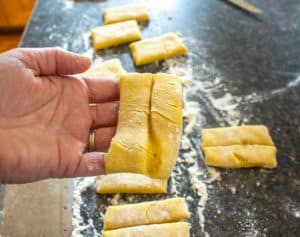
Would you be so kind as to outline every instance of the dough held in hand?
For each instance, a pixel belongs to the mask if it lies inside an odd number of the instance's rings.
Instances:
[[[169,199],[158,201],[147,202],[135,204],[129,204],[125,205],[113,206],[108,207],[107,211],[104,217],[104,230],[107,230],[133,226],[149,224],[156,224],[161,223],[174,222],[182,220],[189,218],[189,214],[187,206],[183,198],[173,198]]]
[[[137,22],[135,20],[131,20],[129,21],[121,22],[113,24],[97,27],[92,30],[92,39],[95,51],[96,50],[98,50],[127,43],[135,41],[140,40],[141,36],[141,33],[138,26]]]
[[[189,237],[189,224],[185,222],[178,222],[176,223],[156,224],[150,225],[146,225],[133,227],[117,229],[116,230],[104,231],[102,233],[103,237]]]
[[[97,193],[103,194],[118,193],[138,193],[142,194],[159,193],[166,193],[167,185],[167,180],[153,179],[147,176],[141,174],[129,173],[117,173],[113,174],[103,175],[97,177]]]
[[[106,173],[116,173],[125,172],[147,174],[147,166],[148,160],[151,155],[150,148],[150,133],[148,124],[150,109],[151,92],[152,82],[152,74],[145,73],[145,74],[132,73],[121,76],[119,85],[120,87],[120,100],[118,124],[116,133],[111,142],[108,152],[106,163]]]
[[[145,6],[144,5],[136,4],[132,4],[130,5],[120,6],[116,7],[108,8],[103,11],[104,23],[105,24],[109,24],[123,21],[132,20],[141,21],[145,21],[149,19],[149,15]]]
[[[148,74],[131,73],[120,76],[120,102],[119,119],[116,134],[112,141],[107,155],[106,168],[106,173],[118,173],[122,172],[139,173],[155,178],[164,179],[168,179],[175,164],[178,154],[180,144],[182,125],[182,87],[181,80],[176,76],[165,74]]]
[[[176,76],[160,73],[154,75],[152,90],[150,117],[151,142],[153,155],[151,162],[148,163],[148,171],[151,177],[161,178],[165,179],[169,177],[176,162],[178,155],[182,132],[182,126],[183,122],[182,115],[182,83],[180,78]]]
[[[162,36],[144,40],[136,42],[130,44],[131,53],[135,63],[137,66],[151,63],[155,61],[166,59],[172,57],[186,53],[188,50],[186,46],[182,42],[180,38],[174,33],[169,33]]]

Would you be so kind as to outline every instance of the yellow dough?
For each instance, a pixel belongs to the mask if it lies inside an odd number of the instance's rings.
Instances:
[[[148,168],[150,176],[165,179],[169,177],[176,162],[180,145],[182,130],[182,83],[179,77],[171,75],[159,73],[154,75],[153,85],[152,90],[151,105],[150,118],[151,136],[153,155],[152,161],[149,163]]]
[[[207,165],[228,168],[257,167],[274,168],[277,166],[276,155],[276,149],[274,146],[256,145],[232,145],[230,146],[222,146],[208,147],[204,147],[205,158],[205,162]]]
[[[224,146],[242,144],[251,144],[264,145],[268,145],[272,146],[273,143],[268,130],[265,126],[261,125],[243,125],[245,126],[228,127],[222,128],[202,129],[202,144],[204,147],[213,146]]]
[[[270,136],[268,129],[262,125],[244,125],[242,126],[207,129],[203,129],[201,133],[203,149],[205,154],[205,161],[206,165],[226,168],[259,167],[274,168],[277,166],[276,153],[276,149]]]
[[[150,63],[155,61],[164,59],[183,54],[187,52],[187,48],[182,42],[180,38],[174,33],[169,33],[162,36],[133,43],[129,45],[134,61],[137,66]]]
[[[132,42],[138,40],[140,40],[141,36],[141,33],[138,26],[137,22],[135,20],[131,20],[129,21],[121,22],[113,24],[97,27],[92,30],[92,37],[94,48],[97,50],[107,48],[112,46],[116,46],[122,44]]]
[[[189,224],[185,222],[179,222],[175,223],[158,224],[139,226],[119,229],[107,231],[103,231],[102,234],[103,237],[189,237]]]
[[[109,24],[123,21],[132,20],[141,21],[145,21],[149,19],[149,15],[145,6],[143,5],[132,5],[134,4],[130,5],[108,8],[104,10],[103,14],[104,20],[104,24]]]
[[[114,206],[108,207],[107,211],[104,217],[104,230],[107,230],[133,226],[149,224],[155,224],[171,222],[182,220],[189,218],[189,214],[187,206],[185,200],[182,198],[173,198],[160,201],[145,202],[143,203]]]
[[[120,76],[120,103],[119,118],[116,135],[112,140],[108,153],[106,164],[106,173],[117,173],[124,172],[145,174],[153,178],[167,179],[170,175],[177,158],[180,142],[182,126],[182,90],[181,80],[176,76],[165,74],[145,74],[131,73]]]
[[[166,193],[167,185],[167,180],[153,179],[144,175],[131,173],[116,173],[114,174],[103,175],[97,177],[97,192],[101,194],[120,193],[142,193],[146,194],[155,193]]]
[[[122,66],[122,65],[119,59],[111,59],[100,64],[94,65],[84,73],[80,74],[81,76],[94,77],[112,77],[124,74],[126,72]]]
[[[146,74],[131,73],[120,76],[120,99],[119,116],[116,134],[112,140],[108,153],[106,163],[106,173],[110,173],[129,172],[147,174],[147,163],[150,156],[150,144],[148,120],[150,109],[150,105],[152,81],[152,74]]]

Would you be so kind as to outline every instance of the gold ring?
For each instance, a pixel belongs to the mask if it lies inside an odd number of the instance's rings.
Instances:
[[[95,130],[93,130],[89,132],[88,145],[88,150],[89,152],[93,152],[96,151],[95,142]]]

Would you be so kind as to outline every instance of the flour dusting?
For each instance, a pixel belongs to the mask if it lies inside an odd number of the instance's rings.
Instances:
[[[71,237],[81,237],[85,236],[81,233],[90,228],[96,229],[93,227],[90,222],[86,226],[83,222],[83,219],[80,213],[80,208],[83,203],[82,194],[87,191],[87,189],[94,186],[95,184],[95,177],[87,177],[85,178],[76,178],[74,181],[73,201],[72,210],[72,223],[73,229]]]

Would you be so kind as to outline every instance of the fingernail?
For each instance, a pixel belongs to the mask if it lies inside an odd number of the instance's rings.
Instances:
[[[105,163],[106,155],[105,153],[97,152],[90,152],[85,154],[84,153],[84,157],[87,168],[90,171],[96,171],[100,173],[103,173],[105,170]]]

